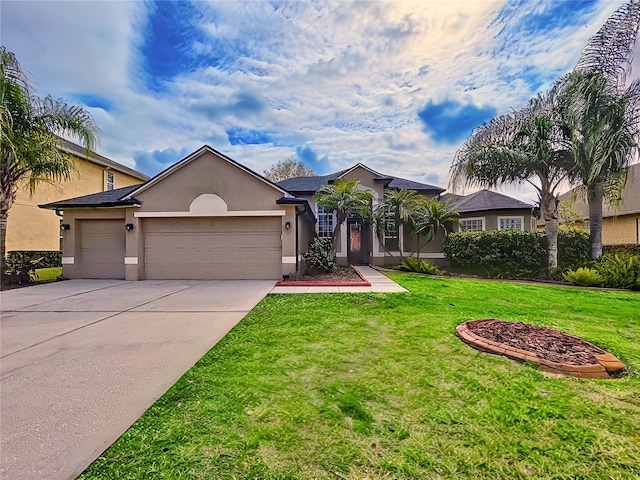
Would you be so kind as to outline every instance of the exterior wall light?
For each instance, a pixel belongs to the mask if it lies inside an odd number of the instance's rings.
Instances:
[[[291,222],[287,221],[288,222],[285,222],[284,226],[286,230],[289,230],[291,227]]]
[[[134,224],[130,223],[128,223],[125,225],[125,229],[128,231],[130,231],[134,229]]]
[[[71,227],[70,228],[70,224],[66,224],[64,223],[60,225],[60,228],[63,233],[64,232],[69,231]]]

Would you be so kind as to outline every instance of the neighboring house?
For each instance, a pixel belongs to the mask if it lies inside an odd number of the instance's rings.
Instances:
[[[129,280],[155,279],[275,279],[297,272],[313,236],[330,237],[335,225],[335,213],[323,211],[315,202],[314,195],[319,188],[340,179],[358,179],[360,187],[372,193],[374,204],[381,202],[387,189],[414,189],[429,199],[442,194],[443,188],[379,173],[361,164],[330,175],[296,178],[274,183],[206,145],[142,184],[42,205],[46,209],[63,210],[63,274],[70,278],[125,278]],[[405,255],[416,253],[416,239],[400,226],[398,231],[379,240],[369,223],[356,217],[347,219],[339,231],[337,252],[339,263],[365,263],[388,265],[398,263],[400,244]],[[513,219],[502,224],[529,229],[531,206],[520,202],[514,210],[516,200],[500,195],[498,209],[478,202],[485,210],[475,211],[473,217],[486,216],[485,227],[489,229],[493,218]],[[421,258],[444,259],[441,234],[421,249]]]
[[[449,194],[443,194],[439,199],[447,202],[459,215],[457,230],[462,231],[507,230],[513,228],[524,231],[536,231],[537,213],[532,205],[502,194],[484,189],[477,192],[464,196]]]
[[[51,183],[41,182],[32,195],[27,185],[20,187],[17,193],[16,200],[9,212],[7,229],[6,250],[59,250],[61,243],[60,218],[54,211],[39,209],[38,205],[73,196],[100,192],[139,183],[148,179],[149,177],[68,141],[61,139],[61,150],[72,157],[76,171],[72,172],[71,177],[68,181]]]
[[[617,207],[609,205],[605,198],[603,207],[603,217],[602,240],[603,245],[609,245],[640,244],[640,163],[628,166],[627,178],[620,203]],[[560,196],[560,201],[569,202],[569,208],[578,215],[578,219],[571,219],[571,224],[581,226],[585,229],[589,229],[589,219],[588,206],[585,195],[577,195],[575,189]]]

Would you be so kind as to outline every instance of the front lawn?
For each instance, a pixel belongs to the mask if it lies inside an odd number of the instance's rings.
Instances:
[[[409,290],[410,294],[355,294],[271,295],[261,303],[170,390],[80,477],[84,479],[505,479],[535,478],[554,479],[600,478],[638,479],[640,472],[640,293],[611,291],[591,291],[560,287],[423,277],[396,273],[390,275]],[[632,373],[616,380],[584,380],[546,375],[531,366],[475,351],[456,338],[455,326],[468,319],[489,317],[521,321],[552,327],[579,336],[613,353],[630,367]]]

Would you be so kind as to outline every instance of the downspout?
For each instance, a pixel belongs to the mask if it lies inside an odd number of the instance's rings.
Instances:
[[[297,273],[299,270],[299,232],[298,230],[299,226],[299,222],[298,220],[299,216],[299,212],[297,206],[295,208],[295,269]]]
[[[63,217],[63,213],[62,215],[61,210],[60,208],[56,208],[55,210],[55,214],[60,217]]]

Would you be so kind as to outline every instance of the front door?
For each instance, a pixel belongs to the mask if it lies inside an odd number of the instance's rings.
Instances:
[[[369,259],[371,247],[371,225],[356,218],[349,218],[347,222],[347,251],[348,261],[350,264],[363,265],[369,264]]]

